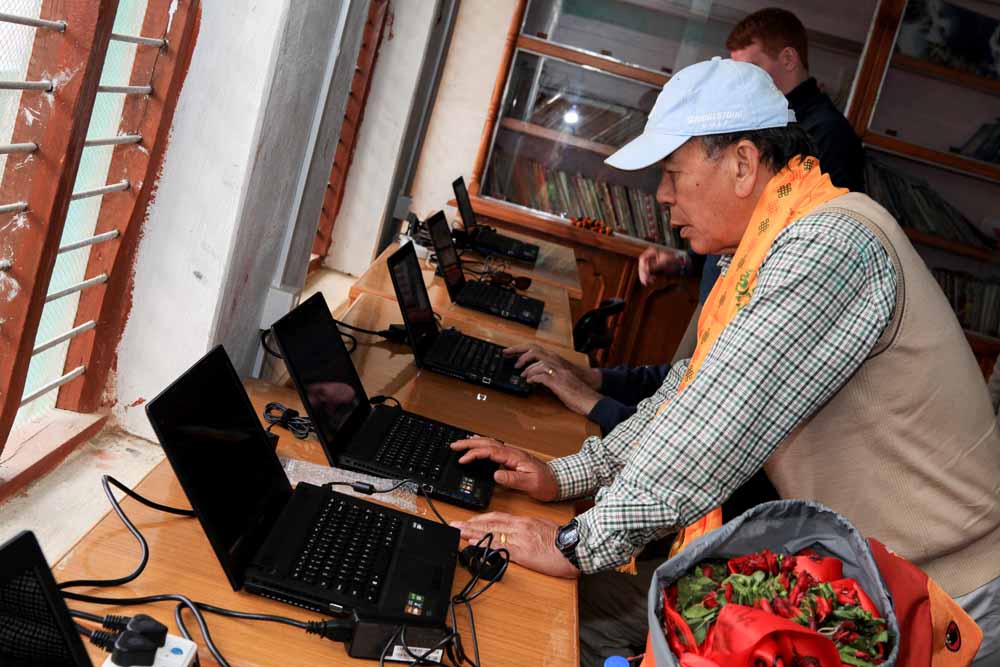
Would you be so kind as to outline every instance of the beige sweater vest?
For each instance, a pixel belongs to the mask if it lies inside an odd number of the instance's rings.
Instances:
[[[809,213],[840,212],[865,225],[880,239],[895,267],[897,282],[896,303],[892,322],[860,369],[810,420],[791,434],[764,467],[782,497],[816,500],[847,516],[865,536],[873,537],[923,569],[951,596],[963,595],[1000,576],[1000,435],[983,378],[962,330],[943,293],[897,223],[888,212],[864,194],[850,192]]]

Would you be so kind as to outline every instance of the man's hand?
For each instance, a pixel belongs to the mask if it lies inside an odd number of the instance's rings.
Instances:
[[[653,284],[667,277],[679,274],[687,264],[687,257],[681,253],[657,247],[650,247],[645,250],[638,259],[639,281],[646,286]]]
[[[522,376],[529,384],[540,384],[548,388],[569,409],[581,415],[588,415],[602,396],[569,370],[562,368],[552,368],[545,362],[538,361],[528,367],[522,372]]]
[[[567,361],[557,354],[539,346],[526,344],[509,347],[503,350],[504,357],[517,357],[515,368],[529,368],[534,365],[538,365],[542,368],[551,368],[555,370],[563,369],[571,373],[592,390],[599,390],[602,382],[602,378],[599,369],[585,368],[578,366]]]
[[[488,532],[493,534],[492,549],[504,548],[508,549],[512,561],[537,572],[563,578],[576,578],[581,574],[556,547],[555,540],[559,525],[544,519],[521,517],[499,512],[491,512],[476,516],[466,521],[454,522],[450,525],[460,529],[463,538],[474,544]]]
[[[551,501],[557,499],[559,491],[558,484],[550,468],[542,461],[518,448],[506,445],[494,439],[476,436],[468,439],[456,441],[450,445],[453,450],[466,452],[458,459],[461,465],[475,460],[488,459],[497,463],[502,467],[493,474],[496,482],[509,488],[523,491],[533,498],[542,501]]]

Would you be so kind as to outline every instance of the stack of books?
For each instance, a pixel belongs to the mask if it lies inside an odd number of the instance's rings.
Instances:
[[[1000,163],[1000,122],[983,124],[967,142],[958,149],[958,153],[980,160],[996,163]]]
[[[887,209],[903,227],[909,227],[918,231],[985,249],[993,249],[994,242],[981,231],[963,214],[935,191],[924,181],[895,171],[869,154],[866,160],[866,185],[869,195]]]
[[[932,273],[937,280],[964,328],[979,333],[990,336],[997,336],[1000,331],[1000,282],[981,279],[965,273],[935,268]]]
[[[634,188],[611,184],[585,176],[547,167],[536,161],[521,157],[509,165],[504,153],[496,151],[489,177],[489,195],[538,210],[572,218],[586,217],[602,221],[618,233],[676,248],[684,247],[682,240],[670,224],[669,208],[658,205],[653,194]],[[504,184],[502,175],[508,173],[510,177]]]

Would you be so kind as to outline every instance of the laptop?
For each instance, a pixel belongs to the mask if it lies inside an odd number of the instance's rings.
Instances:
[[[402,410],[399,406],[372,406],[323,295],[317,292],[272,325],[272,332],[291,376],[331,465],[384,477],[415,479],[431,487],[431,494],[448,502],[476,509],[488,507],[494,486],[493,475],[497,468],[495,463],[478,461],[469,465],[459,465],[460,454],[450,449],[450,443],[474,435],[467,431]]]
[[[9,667],[92,667],[92,663],[66,606],[56,587],[56,583],[34,534],[24,530],[0,547],[0,666]]]
[[[355,611],[365,617],[388,621],[433,625],[443,624],[448,607],[459,542],[459,530],[302,481],[293,490],[223,346],[215,347],[145,407],[148,418],[232,588],[324,613]]]
[[[482,280],[466,280],[463,271],[461,261],[455,249],[449,225],[443,212],[438,212],[429,219],[427,223],[435,250],[439,266],[452,302],[460,306],[484,312],[536,328],[540,325],[545,302],[535,298],[519,295],[513,288],[501,286]]]
[[[479,385],[491,386],[523,397],[530,393],[530,386],[514,366],[516,359],[503,357],[503,346],[463,334],[453,328],[439,330],[412,242],[406,243],[388,258],[388,267],[393,286],[417,365],[423,368]]]
[[[453,188],[463,226],[469,238],[472,247],[487,254],[495,254],[528,263],[533,264],[537,261],[539,250],[537,245],[526,243],[510,237],[499,234],[487,227],[478,225],[463,177],[459,177],[453,183]]]

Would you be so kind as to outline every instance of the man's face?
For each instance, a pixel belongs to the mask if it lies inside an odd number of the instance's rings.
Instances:
[[[756,65],[767,72],[771,77],[775,84],[782,92],[786,92],[782,86],[786,74],[780,63],[778,58],[769,56],[762,48],[760,40],[754,40],[750,45],[742,49],[729,52],[732,60],[742,62],[747,62]]]
[[[732,171],[735,167],[731,149],[726,149],[715,159],[709,159],[699,140],[694,137],[672,153],[663,163],[663,172],[656,194],[656,201],[671,208],[671,225],[678,228],[681,236],[689,241],[693,250],[701,254],[734,254],[746,228],[749,212],[744,210],[747,204],[736,192],[736,186]]]

